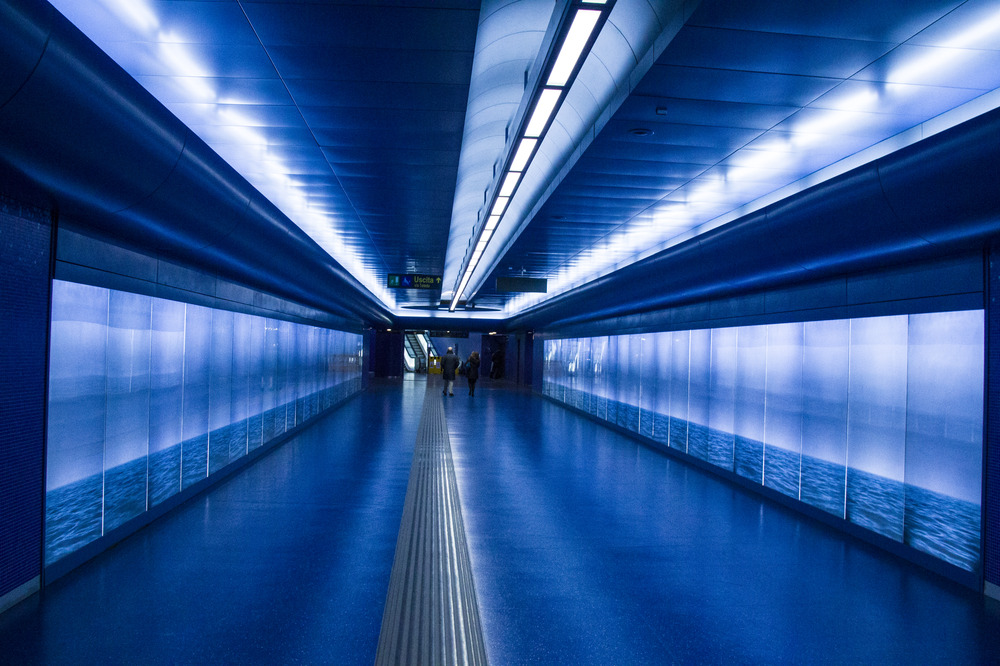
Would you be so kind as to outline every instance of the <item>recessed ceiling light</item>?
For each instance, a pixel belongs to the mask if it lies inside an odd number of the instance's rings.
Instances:
[[[633,128],[628,130],[628,133],[635,136],[644,137],[653,135],[654,131],[648,128]]]

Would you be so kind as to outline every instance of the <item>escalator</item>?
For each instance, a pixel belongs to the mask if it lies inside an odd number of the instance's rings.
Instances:
[[[427,364],[427,356],[419,342],[416,332],[408,331],[404,335],[404,369],[408,372],[426,372]]]
[[[404,364],[408,372],[426,373],[429,366],[429,358],[438,355],[426,331],[406,331],[404,335],[404,347],[405,353]]]

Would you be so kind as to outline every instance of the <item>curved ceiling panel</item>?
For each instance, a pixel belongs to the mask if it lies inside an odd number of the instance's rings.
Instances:
[[[553,3],[549,0],[486,0],[481,9],[461,154],[445,260],[442,299],[450,299],[461,264],[470,241],[486,191],[493,181],[495,164],[502,158],[507,138],[506,131],[522,100],[526,73],[532,67],[541,45],[550,19]]]
[[[689,10],[679,0],[617,0],[603,28],[582,65],[581,69],[521,181],[465,293],[470,298],[483,286],[493,269],[575,163],[613,112],[625,98],[681,25]],[[451,259],[458,248],[464,254],[472,234],[471,225],[478,221],[478,216],[470,215],[469,230],[463,234],[453,226],[448,265],[457,272],[445,274],[445,285],[453,285],[462,261]],[[484,183],[483,190],[492,182],[492,170]],[[500,161],[505,157],[501,149],[494,159]]]
[[[560,326],[678,305],[695,300],[725,296],[832,274],[873,268],[889,263],[969,249],[1000,230],[1000,196],[996,187],[1000,157],[1000,110],[995,110],[744,217],[546,302],[537,308],[508,322],[510,327]]]
[[[112,212],[130,207],[153,193],[170,174],[182,150],[187,129],[159,104],[136,104],[129,100],[146,96],[145,91],[89,42],[79,31],[42,3],[22,2],[20,16],[5,12],[2,18],[15,24],[5,23],[0,32],[16,34],[27,29],[22,24],[34,25],[37,32],[51,24],[43,55],[14,96],[0,110],[0,156],[38,183],[80,203]],[[142,141],[130,140],[142,136]]]
[[[29,77],[43,55],[51,27],[54,11],[50,5],[45,4],[23,5],[19,3],[2,3],[0,7],[0,24],[5,26],[4,36],[0,43],[0,62],[4,62],[4,67],[0,69],[0,109],[15,94]]]
[[[64,217],[93,230],[123,238],[139,247],[159,250],[266,291],[357,320],[389,322],[388,313],[358,282],[271,204],[262,199],[246,181],[67,21],[39,3],[18,1],[19,11],[0,12],[0,34],[41,34],[52,21],[43,56],[17,94],[0,109],[0,160],[48,192]]]
[[[933,243],[947,243],[966,236],[978,236],[997,225],[1000,208],[1000,159],[995,148],[1000,142],[998,125],[981,118],[962,125],[965,135],[960,145],[945,141],[914,145],[879,163],[879,178],[887,203],[901,220],[909,220],[911,232]]]

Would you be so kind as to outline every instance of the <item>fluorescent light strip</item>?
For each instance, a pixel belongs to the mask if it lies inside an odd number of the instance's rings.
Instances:
[[[534,138],[522,138],[514,157],[510,166],[510,171],[523,172],[527,164],[531,157],[538,140]]]
[[[563,90],[576,69],[582,54],[603,12],[598,9],[577,9],[550,72],[547,83],[538,96],[508,169],[494,201],[487,222],[484,226],[449,308],[452,313],[468,285],[489,242],[539,142],[562,98]],[[607,0],[583,0],[585,4],[604,5]]]
[[[522,174],[521,172],[511,171],[506,175],[499,192],[499,197],[510,197],[519,181]]]
[[[524,136],[531,137],[540,137],[548,122],[561,97],[562,93],[561,89],[551,88],[544,88],[536,103],[528,124],[524,132]]]
[[[509,197],[498,196],[495,201],[491,212],[491,216],[497,216],[502,215],[509,201]]]
[[[578,9],[573,19],[572,24],[560,49],[559,54],[550,73],[547,85],[557,87],[565,86],[576,67],[578,61],[602,13],[600,10]]]
[[[449,307],[449,312],[454,312],[456,308],[457,304],[467,285],[471,276],[474,265],[472,262],[464,274],[461,282],[453,298]]]

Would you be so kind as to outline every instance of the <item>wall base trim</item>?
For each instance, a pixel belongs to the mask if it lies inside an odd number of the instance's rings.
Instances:
[[[34,578],[7,593],[0,597],[0,613],[2,613],[40,590],[40,576],[35,576]]]

